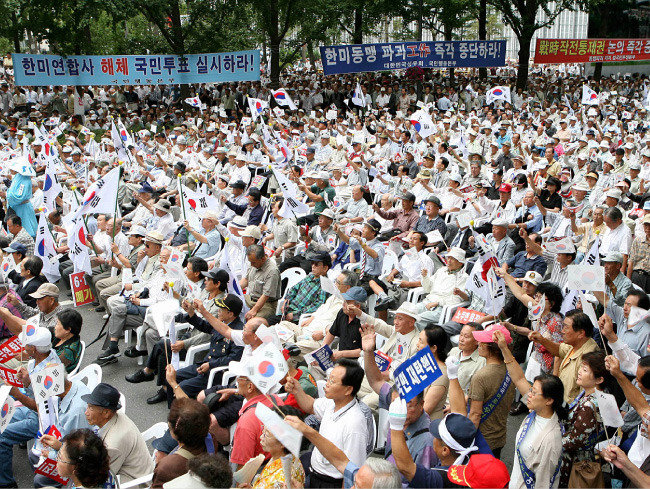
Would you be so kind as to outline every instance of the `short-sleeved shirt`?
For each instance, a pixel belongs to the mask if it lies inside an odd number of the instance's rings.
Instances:
[[[506,442],[506,433],[509,410],[515,395],[515,388],[512,382],[498,404],[492,411],[486,419],[480,423],[480,429],[487,442],[492,450],[502,448]],[[470,401],[480,401],[485,405],[497,392],[501,386],[507,372],[505,364],[488,364],[473,375],[471,382],[468,395]]]
[[[347,314],[341,309],[337,315],[329,331],[334,336],[339,338],[338,350],[345,351],[359,349],[361,348],[361,334],[359,330],[361,324],[359,318],[356,317],[350,322]]]
[[[361,262],[363,263],[365,254],[365,262],[364,273],[373,277],[377,277],[381,274],[386,247],[376,238],[366,242],[368,247],[369,247],[377,253],[377,258],[374,258],[365,252],[362,248],[358,240],[350,240],[350,249],[355,250],[361,250]]]
[[[564,343],[560,343],[559,351],[560,365],[558,376],[564,385],[564,399],[566,403],[571,403],[580,392],[582,388],[577,385],[577,376],[581,363],[582,356],[587,353],[598,350],[598,344],[590,337],[584,345],[575,351],[571,345]]]
[[[315,194],[323,196],[324,200],[315,202],[314,207],[314,213],[320,213],[324,210],[329,207],[328,202],[334,202],[336,193],[335,189],[329,185],[323,189],[322,189],[316,185],[311,186],[311,191]]]
[[[218,253],[221,247],[221,236],[218,230],[216,228],[205,234],[207,241],[206,243],[198,243],[197,248],[193,255],[200,258],[207,259],[213,256]]]
[[[281,289],[280,274],[275,261],[267,258],[261,268],[249,267],[246,277],[248,281],[248,287],[247,294],[253,301],[257,301],[262,295],[268,296],[270,300],[278,300],[281,296]]]
[[[285,218],[283,219],[276,219],[272,227],[272,230],[274,238],[274,244],[276,248],[287,243],[296,243],[299,239],[299,231],[295,222],[290,219]],[[294,248],[284,251],[284,259],[294,256]]]

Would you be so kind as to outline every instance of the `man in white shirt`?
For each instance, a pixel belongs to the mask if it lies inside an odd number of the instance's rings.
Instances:
[[[606,228],[602,236],[599,251],[601,255],[605,255],[611,252],[619,252],[624,255],[623,270],[627,269],[627,262],[631,241],[631,235],[629,227],[623,223],[623,215],[619,208],[615,207],[611,207],[605,210],[603,218]]]
[[[299,406],[306,413],[314,414],[321,421],[319,433],[341,449],[352,463],[361,466],[367,458],[366,446],[371,435],[368,431],[366,419],[356,398],[364,377],[364,371],[357,361],[346,358],[338,360],[328,377],[324,398],[315,399],[305,393],[297,380],[290,377],[285,385],[285,390],[294,395]],[[316,447],[312,453],[308,487],[341,487],[343,481],[340,473]]]

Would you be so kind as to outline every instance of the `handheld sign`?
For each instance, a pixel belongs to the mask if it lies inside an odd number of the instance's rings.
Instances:
[[[392,361],[392,358],[382,352],[378,350],[379,351],[375,351],[375,360],[378,367],[381,372],[385,371],[389,368]]]
[[[258,402],[255,408],[255,414],[262,423],[286,449],[299,458],[302,438],[302,434],[297,430],[289,425],[275,412],[260,402]]]
[[[84,270],[70,275],[70,286],[75,307],[78,307],[93,302],[94,298],[89,285],[86,281]]]
[[[438,378],[443,375],[433,355],[433,352],[427,347],[420,351],[415,355],[401,364],[394,372],[395,382],[398,388],[401,398],[408,402],[415,397]]]
[[[486,316],[486,314],[481,312],[465,308],[458,308],[452,318],[452,321],[462,324],[466,324],[470,322],[475,322],[480,319]]]
[[[4,363],[9,360],[13,358],[18,354],[23,351],[22,345],[19,340],[17,336],[13,336],[5,341],[0,345],[0,363]]]
[[[334,363],[332,359],[332,351],[329,345],[325,345],[311,353],[311,355],[318,364],[321,369],[325,372],[334,367]]]
[[[0,367],[0,378],[5,384],[16,387],[23,387],[22,382],[18,379],[17,374],[17,370],[15,370],[1,366]]]
[[[48,478],[60,483],[64,486],[67,485],[68,480],[63,478],[58,474],[57,467],[57,461],[49,458],[45,458],[42,463],[35,468],[35,473],[43,475]]]

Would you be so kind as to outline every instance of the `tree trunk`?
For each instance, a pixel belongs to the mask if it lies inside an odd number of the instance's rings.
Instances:
[[[184,36],[182,29],[180,6],[178,1],[174,1],[171,7],[170,19],[171,21],[171,35],[173,40],[173,44],[172,48],[177,55],[185,55]],[[190,96],[190,88],[188,84],[180,84],[181,97],[182,101]]]
[[[417,29],[417,40],[422,42],[423,38],[423,0],[418,0],[418,6]]]
[[[363,44],[363,16],[364,2],[360,2],[360,5],[355,9],[354,14],[354,27],[353,38],[352,40],[353,44]]]
[[[11,15],[12,35],[13,39],[14,49],[16,53],[20,53],[21,49],[20,42],[22,37],[21,35],[23,30],[18,25],[18,21],[17,16],[15,11],[12,11]]]
[[[518,39],[520,46],[518,56],[518,66],[516,88],[521,88],[525,90],[527,85],[530,54],[530,46],[533,36],[532,32],[525,31]]]
[[[84,28],[84,39],[86,47],[85,48],[86,54],[95,54],[92,52],[92,36],[91,32],[90,27],[89,25],[85,25]]]
[[[478,40],[487,40],[487,0],[479,0],[478,23]],[[483,67],[479,69],[479,78],[486,81],[488,74],[487,68]]]
[[[307,48],[308,58],[311,64],[311,68],[314,69],[316,60],[314,50],[313,43],[312,39],[307,42]]]
[[[445,24],[444,29],[444,37],[445,41],[451,41],[452,39],[453,29]],[[450,86],[453,86],[455,77],[455,72],[454,68],[449,68],[449,78]]]
[[[279,22],[278,0],[271,0],[269,3],[269,23],[268,30],[271,60],[270,58],[270,78],[272,88],[277,89],[279,86],[280,66],[280,62],[279,58],[280,54],[280,40],[278,21]]]

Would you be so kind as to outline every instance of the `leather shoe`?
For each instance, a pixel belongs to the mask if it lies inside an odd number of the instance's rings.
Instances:
[[[150,405],[156,404],[167,400],[167,395],[165,390],[164,389],[160,389],[154,396],[147,398],[146,402]]]
[[[130,358],[136,358],[141,356],[145,356],[148,354],[146,350],[137,350],[135,347],[131,347],[126,350],[125,349],[124,355]]]
[[[95,312],[105,312],[105,310],[106,310],[104,306],[103,306],[100,305],[95,308]]]
[[[150,381],[154,379],[155,375],[154,373],[147,374],[144,369],[140,369],[132,374],[125,377],[125,380],[131,383],[140,383],[146,381]]]
[[[528,407],[523,402],[519,401],[515,403],[514,403],[511,408],[509,412],[510,416],[516,416],[528,413]]]
[[[395,301],[391,297],[385,296],[387,297],[382,297],[376,300],[375,311],[381,311],[389,309],[394,303]]]

